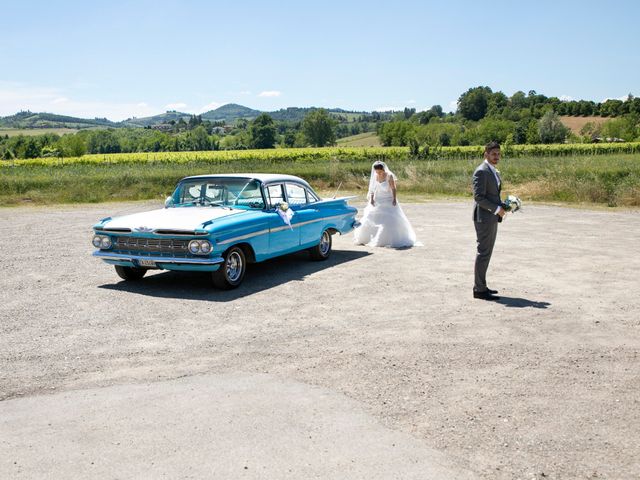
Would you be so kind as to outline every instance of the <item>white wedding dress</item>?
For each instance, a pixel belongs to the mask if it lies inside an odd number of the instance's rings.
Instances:
[[[375,205],[367,204],[363,216],[360,221],[361,225],[354,230],[354,240],[356,244],[377,247],[390,247],[395,248],[410,247],[416,245],[416,235],[410,223],[399,204],[393,205],[393,194],[388,181],[389,173],[383,182],[374,181],[372,190]]]

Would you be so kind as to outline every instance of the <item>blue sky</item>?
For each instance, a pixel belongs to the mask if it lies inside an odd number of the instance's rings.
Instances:
[[[517,90],[535,90],[548,96],[600,100],[640,94],[640,39],[637,26],[640,15],[640,2],[612,0],[608,2],[562,0],[527,2],[491,1],[332,1],[315,2],[201,1],[25,1],[2,4],[0,19],[0,115],[10,115],[21,109],[118,120],[156,114],[171,108],[196,114],[232,102],[267,111],[290,106],[319,106],[371,111],[412,107],[422,110],[438,103],[450,111],[461,93],[472,86],[485,85],[510,95]]]

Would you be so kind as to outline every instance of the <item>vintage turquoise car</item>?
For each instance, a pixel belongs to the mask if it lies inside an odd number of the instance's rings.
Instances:
[[[301,250],[308,250],[314,260],[324,260],[329,257],[332,247],[332,234],[345,234],[354,228],[357,209],[347,204],[349,197],[321,199],[306,181],[295,176],[274,174],[214,174],[186,177],[179,182],[174,192],[165,202],[165,208],[113,218],[108,217],[94,225],[93,245],[97,248],[93,255],[114,266],[118,275],[125,280],[139,280],[151,269],[212,272],[213,285],[229,290],[240,285],[245,275],[247,263],[259,262]]]

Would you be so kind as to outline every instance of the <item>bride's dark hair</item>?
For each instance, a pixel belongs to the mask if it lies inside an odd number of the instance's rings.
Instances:
[[[385,170],[384,163],[378,161],[373,164],[373,168],[379,170]]]

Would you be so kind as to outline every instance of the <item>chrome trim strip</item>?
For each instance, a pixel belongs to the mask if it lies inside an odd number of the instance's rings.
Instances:
[[[271,232],[277,232],[285,230],[290,228],[288,225],[284,225],[284,226],[267,229],[224,240],[216,243],[218,245],[223,245],[237,241],[246,239],[265,234]],[[292,224],[291,228],[297,228],[306,225],[322,221],[354,215],[353,213],[348,213],[346,214],[342,214],[329,217],[324,217],[299,223]]]
[[[155,229],[150,232],[139,232],[142,233],[152,233],[156,235],[184,236],[197,236],[195,230],[175,230],[164,228],[158,228],[160,229]]]
[[[242,240],[269,233],[270,229],[265,229],[260,231],[247,234],[241,236],[235,237],[221,241],[222,242],[216,242],[217,245],[224,245],[235,241]]]
[[[223,257],[205,258],[183,258],[161,257],[143,256],[113,253],[106,251],[99,251],[94,251],[93,256],[107,260],[122,260],[126,261],[143,260],[153,261],[157,263],[193,264],[208,265],[223,263],[224,261]]]
[[[277,227],[270,229],[270,232],[274,233],[285,230],[294,230],[292,229],[298,226],[296,224],[292,224],[291,227],[288,225],[280,226],[282,227]]]
[[[109,233],[130,233],[133,231],[129,228],[112,228],[102,227],[98,227],[94,230]]]
[[[350,213],[346,214],[337,215],[329,217],[324,217],[317,219],[292,224],[292,228],[296,228],[313,223],[316,223],[322,221],[329,220],[346,216],[350,216],[354,214]],[[272,232],[276,232],[291,228],[287,225],[281,227],[277,227],[271,230]]]
[[[182,238],[203,236],[204,235],[208,235],[208,231],[190,231],[182,230],[172,231],[168,229],[157,229],[147,232],[133,231],[127,228],[117,228],[95,227],[94,232],[116,234],[126,236],[139,236],[139,238],[153,238],[140,236],[141,235],[151,234],[161,237],[178,237]]]

